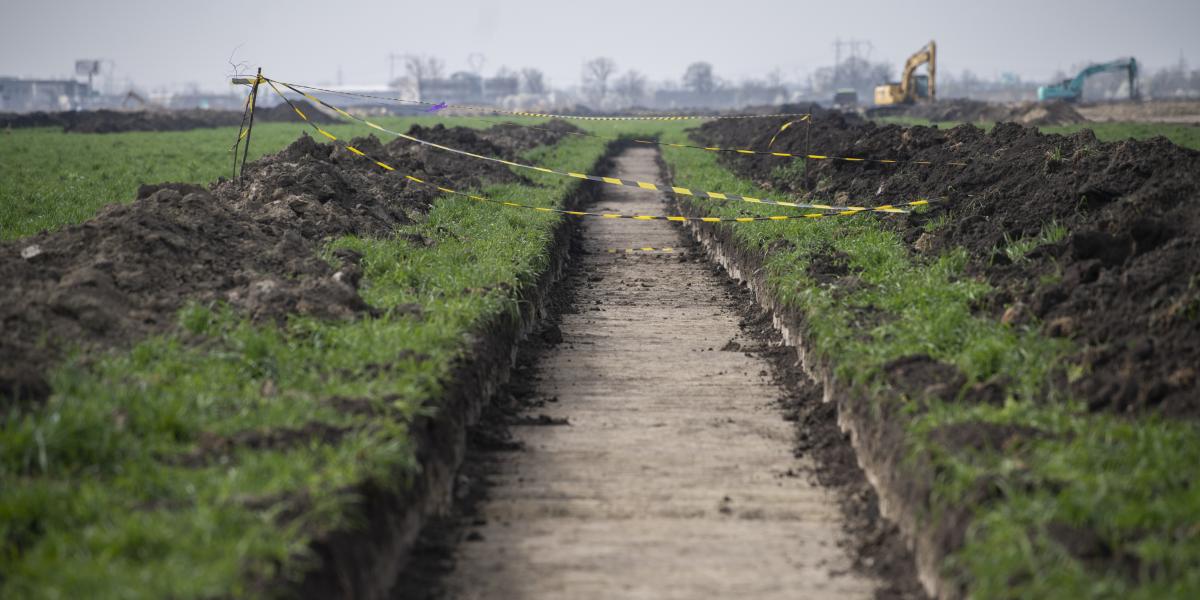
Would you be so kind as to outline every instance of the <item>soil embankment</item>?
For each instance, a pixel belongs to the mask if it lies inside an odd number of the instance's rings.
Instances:
[[[21,113],[0,113],[0,128],[61,127],[65,133],[113,133],[137,131],[183,131],[195,129],[219,127],[237,127],[242,123],[243,113],[239,111],[193,109],[181,110],[140,110],[134,111],[103,109],[99,110]],[[286,103],[277,106],[257,109],[255,115],[256,122],[290,122],[298,119],[293,111]],[[321,123],[332,123],[338,121],[307,102],[297,101],[311,121]]]
[[[412,568],[453,567],[432,585],[420,572],[397,592],[403,598],[718,597],[871,597],[881,583],[855,569],[836,492],[817,483],[818,460],[831,460],[834,452],[814,450],[816,445],[849,447],[839,434],[815,444],[811,431],[798,454],[794,418],[812,427],[811,406],[775,377],[777,352],[762,335],[771,328],[761,318],[743,318],[754,304],[744,291],[733,287],[718,269],[682,246],[679,229],[664,222],[597,219],[582,224],[582,257],[570,274],[571,302],[538,342],[543,348],[510,391],[527,410],[509,419],[512,438],[499,441],[492,435],[477,443],[474,476],[488,479],[483,495],[442,542],[453,547],[428,547]],[[627,213],[660,214],[667,208],[661,195],[605,186],[596,208]],[[616,177],[661,182],[654,149],[635,148],[616,158]],[[673,247],[674,252],[623,253],[609,249]],[[851,461],[839,476],[849,482],[858,471]],[[870,495],[860,473],[855,494]],[[836,431],[832,414],[824,413],[830,431]]]
[[[1076,340],[1081,351],[1070,360],[1080,374],[1068,385],[1095,410],[1160,414],[1191,418],[1200,417],[1200,380],[1195,365],[1200,364],[1200,319],[1195,319],[1200,293],[1195,274],[1200,271],[1200,152],[1180,147],[1163,138],[1102,143],[1088,130],[1069,136],[1040,134],[1037,130],[1003,122],[988,132],[966,125],[947,130],[923,127],[880,126],[833,112],[818,115],[811,129],[811,148],[825,155],[931,161],[932,165],[811,161],[809,177],[818,196],[880,204],[932,197],[938,200],[931,211],[892,221],[916,254],[934,255],[960,247],[972,256],[972,271],[986,277],[997,290],[977,307],[1016,325],[1036,320],[1046,334]],[[764,148],[781,123],[709,123],[697,131],[698,140],[711,145]],[[780,176],[778,161],[768,157],[741,157],[726,164],[738,173],[787,192],[805,194],[803,178]],[[777,139],[773,150],[805,154],[804,131]],[[1065,231],[1065,237],[1047,236],[1053,230]]]

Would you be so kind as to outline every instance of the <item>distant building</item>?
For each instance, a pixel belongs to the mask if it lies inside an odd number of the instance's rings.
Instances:
[[[498,76],[486,79],[483,86],[484,101],[489,104],[497,104],[502,102],[505,98],[517,95],[520,91],[519,78],[515,75],[510,76]]]
[[[418,88],[420,100],[426,102],[444,102],[450,104],[478,104],[483,102],[483,79],[477,75],[466,72],[456,72],[448,78],[422,79],[418,81]]]
[[[789,97],[787,90],[780,86],[747,85],[735,87],[723,87],[707,92],[702,92],[685,89],[661,89],[654,91],[652,108],[663,109],[673,109],[704,108],[726,110],[752,106],[779,104],[787,101]]]
[[[190,93],[171,94],[161,99],[160,103],[163,107],[171,109],[237,110],[242,110],[246,97],[233,94],[218,94],[194,92]]]
[[[454,104],[474,104],[497,105],[502,103],[506,98],[518,95],[520,88],[518,76],[498,76],[485,79],[475,74],[467,72],[456,72],[447,78],[421,79],[417,86],[420,101]]]
[[[59,80],[41,80],[0,77],[0,111],[11,112],[54,111],[76,110],[83,107],[92,94],[88,85],[71,79]]]

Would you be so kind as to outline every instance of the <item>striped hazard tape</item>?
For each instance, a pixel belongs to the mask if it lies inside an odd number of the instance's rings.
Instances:
[[[616,116],[589,116],[556,114],[528,111],[510,111],[491,106],[478,106],[416,100],[335,90],[287,82],[275,81],[298,92],[297,88],[336,95],[434,107],[440,111],[451,110],[477,111],[526,117],[551,118],[569,120],[600,121],[666,121],[777,118],[808,116],[804,113],[757,114],[751,115],[638,115]]]
[[[778,137],[781,134],[792,126],[793,124],[806,121],[810,118],[807,115],[802,118],[784,123],[776,133],[772,137],[768,143],[767,148],[771,148]]]
[[[340,142],[346,150],[370,162],[389,173],[396,173],[409,181],[434,188],[442,192],[467,198],[472,200],[514,208],[520,208],[579,217],[590,217],[612,219],[626,219],[640,221],[699,222],[712,223],[743,223],[767,221],[809,220],[842,216],[850,216],[862,213],[866,210],[848,210],[837,212],[812,213],[797,215],[778,215],[743,217],[693,217],[678,215],[631,215],[619,213],[602,213],[583,211],[576,211],[536,206],[497,200],[478,195],[460,191],[429,182],[410,174],[400,173],[397,168],[368,154],[357,147],[342,142],[337,137],[313,123],[301,110],[276,87],[274,82],[265,80],[271,87],[293,110],[303,121],[323,136],[335,142]]]
[[[953,166],[967,166],[968,162],[952,161],[939,163],[934,161],[895,159],[877,159],[811,154],[803,154],[731,148],[711,147],[634,139],[635,143],[650,144],[669,147],[697,149],[713,152],[735,153],[746,155],[758,155],[788,158],[853,162],[888,164],[911,164],[929,166],[937,164],[943,164]]]
[[[930,204],[932,200],[923,198],[908,202],[869,207],[863,206],[846,206],[812,203],[800,203],[745,196],[740,194],[695,190],[685,187],[660,185],[656,183],[594,175],[568,171],[561,171],[541,166],[524,164],[495,157],[486,156],[425,140],[383,127],[366,119],[351,114],[320,99],[294,88],[285,82],[271,82],[273,89],[275,83],[282,85],[318,104],[336,112],[346,118],[360,123],[382,132],[429,147],[477,159],[540,172],[642,190],[670,192],[679,195],[726,201],[738,201],[750,203],[805,209],[812,209],[843,212],[857,212],[908,213],[903,207],[914,207]],[[328,135],[318,127],[318,131]]]
[[[683,252],[683,250],[670,247],[642,247],[638,248],[609,248],[605,251],[610,254],[640,254],[663,253],[670,254]]]

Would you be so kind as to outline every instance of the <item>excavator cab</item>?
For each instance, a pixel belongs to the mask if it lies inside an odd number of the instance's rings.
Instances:
[[[913,76],[913,91],[915,99],[928,99],[930,96],[929,76],[924,74]]]

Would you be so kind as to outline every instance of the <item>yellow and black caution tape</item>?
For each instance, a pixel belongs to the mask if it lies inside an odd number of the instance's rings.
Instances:
[[[275,81],[293,89],[300,88],[325,93],[354,97],[436,107],[442,110],[457,110],[480,111],[526,117],[551,118],[570,120],[605,121],[663,121],[773,118],[808,116],[803,113],[789,113],[758,115],[644,115],[612,116],[587,116],[554,114],[529,111],[509,111],[490,106],[480,106],[440,103],[335,90],[311,86]]]
[[[928,166],[943,164],[953,166],[968,166],[966,161],[948,161],[944,162],[906,159],[878,159],[859,157],[849,157],[806,153],[802,154],[769,151],[778,136],[794,124],[811,121],[812,115],[807,113],[762,115],[734,115],[695,117],[688,116],[666,117],[584,117],[505,111],[487,107],[468,107],[474,109],[523,116],[572,119],[611,120],[678,120],[686,118],[707,119],[731,119],[800,117],[785,123],[772,137],[767,146],[768,150],[757,150],[742,148],[727,148],[663,142],[655,140],[631,139],[633,143],[746,155],[759,155],[783,158],[821,160],[886,164],[910,164]],[[320,101],[296,88],[308,89],[337,95],[409,102],[437,106],[431,102],[422,102],[332,90],[275,81],[314,101]],[[551,130],[528,124],[512,123],[521,127],[616,141],[618,136],[604,135],[588,132],[566,132]],[[486,119],[476,118],[485,122],[495,122]],[[448,109],[457,105],[447,105]]]
[[[902,207],[924,206],[932,202],[928,199],[919,199],[909,202],[868,207],[789,202],[745,196],[738,194],[696,190],[684,187],[659,185],[652,182],[622,179],[547,168],[542,166],[530,165],[475,153],[438,144],[383,127],[366,119],[351,114],[320,99],[292,87],[288,83],[267,81],[277,83],[347,118],[364,124],[379,131],[429,147],[477,159],[545,173],[649,191],[662,191],[684,196],[733,201],[798,208],[845,212],[850,211],[858,212],[907,213]]]
[[[640,247],[638,248],[610,248],[606,250],[607,253],[614,254],[628,254],[651,253],[676,253],[681,250],[671,247],[661,247],[657,248],[653,247]]]
[[[787,130],[791,126],[796,123],[807,121],[811,117],[807,115],[802,118],[784,123],[777,132],[773,135],[766,148],[770,149],[780,134]]]
[[[909,164],[929,166],[937,164],[944,164],[952,166],[967,166],[968,162],[958,161],[937,162],[933,161],[904,159],[878,159],[827,155],[804,153],[802,154],[770,151],[769,149],[780,135],[792,125],[806,121],[811,122],[811,115],[803,115],[801,118],[784,123],[772,137],[767,146],[768,150],[759,150],[703,146],[634,139],[633,142],[679,148],[685,148],[703,150],[713,152],[735,153],[745,155],[759,155],[798,159],[824,160],[884,164]]]
[[[633,140],[633,142],[679,148],[686,148],[717,152],[735,153],[746,155],[762,155],[787,158],[855,162],[886,164],[911,164],[929,166],[937,164],[944,164],[952,166],[967,166],[967,162],[951,161],[939,163],[934,161],[895,159],[877,159],[811,154],[802,154],[745,149],[712,147],[642,140]]]
[[[445,193],[461,196],[477,201],[515,208],[521,208],[580,217],[589,217],[646,221],[662,220],[672,222],[741,223],[767,221],[810,220],[830,217],[858,215],[867,209],[851,209],[833,213],[811,213],[799,215],[778,215],[747,217],[700,217],[656,215],[630,215],[619,213],[601,213],[550,208],[497,200],[459,191],[426,181],[415,176],[398,172],[396,168],[374,157],[351,145],[342,142],[343,147],[348,151],[374,164],[387,172],[394,172],[415,183],[431,187]],[[338,138],[314,123],[293,103],[279,90],[271,80],[266,80],[271,87],[293,110],[303,121],[322,135],[335,142],[341,142]]]

